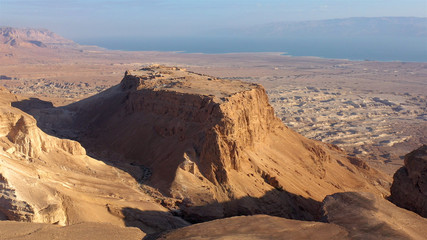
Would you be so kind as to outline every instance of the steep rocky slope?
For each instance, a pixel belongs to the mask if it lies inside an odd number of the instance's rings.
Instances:
[[[11,102],[18,101],[17,97],[11,94],[5,89],[1,87],[0,92],[0,220],[11,220],[44,223],[51,223],[61,225],[71,225],[82,222],[105,222],[120,226],[139,226],[145,233],[150,233],[185,226],[186,222],[173,216],[154,199],[142,192],[139,185],[129,174],[86,155],[85,149],[77,142],[70,140],[57,138],[46,134],[39,129],[34,118],[18,109],[11,106]]]
[[[333,146],[307,139],[289,129],[276,117],[262,85],[219,79],[190,72],[183,69],[158,66],[153,66],[137,71],[128,71],[120,84],[100,94],[63,108],[33,112],[46,132],[79,140],[91,154],[130,173],[140,182],[158,189],[164,195],[163,204],[171,209],[179,209],[185,218],[194,222],[234,215],[262,213],[300,219],[316,219],[321,201],[326,195],[341,191],[360,190],[387,195],[389,178],[365,164],[362,160],[351,158]]]
[[[341,226],[348,231],[350,239],[416,239],[423,240],[427,233],[427,220],[410,211],[398,207],[390,202],[371,193],[346,192],[344,193],[338,193],[328,196],[324,199],[322,208],[324,212],[323,219],[328,222]]]
[[[397,205],[415,212],[424,217],[427,217],[427,145],[424,145],[409,153],[405,157],[404,162],[405,166],[399,169],[394,175],[394,180],[391,189],[391,200]]]

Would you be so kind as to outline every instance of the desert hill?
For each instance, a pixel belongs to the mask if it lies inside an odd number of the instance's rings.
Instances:
[[[120,84],[97,95],[62,108],[33,110],[32,114],[37,118],[39,126],[48,133],[77,140],[86,148],[90,155],[128,172],[141,183],[158,189],[163,196],[164,205],[186,219],[195,222],[235,215],[263,213],[298,219],[315,219],[319,217],[320,203],[326,195],[344,191],[367,191],[382,195],[387,195],[390,179],[358,159],[348,157],[345,153],[331,145],[307,139],[288,128],[276,117],[263,87],[257,84],[225,80],[191,72],[178,68],[155,65],[135,71],[128,71]]]

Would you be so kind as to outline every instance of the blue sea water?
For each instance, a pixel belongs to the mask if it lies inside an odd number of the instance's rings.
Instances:
[[[211,54],[245,52],[284,52],[288,55],[297,56],[312,56],[325,58],[359,60],[384,61],[423,62],[427,62],[427,39],[423,37],[416,38],[403,36],[401,37],[370,37],[348,38],[305,37],[303,38],[277,38],[211,37],[190,37],[158,38],[118,38],[88,39],[77,41],[81,44],[97,45],[109,49],[115,50],[138,51],[177,51],[189,53],[202,53]]]

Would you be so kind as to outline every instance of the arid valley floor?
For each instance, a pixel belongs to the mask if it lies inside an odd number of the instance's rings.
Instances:
[[[131,52],[107,50],[94,46],[81,46],[65,39],[36,31],[37,41],[12,41],[4,33],[0,41],[0,78],[1,92],[0,219],[36,222],[41,225],[0,224],[0,240],[4,232],[5,239],[46,239],[55,236],[86,239],[113,239],[119,235],[130,239],[184,239],[325,239],[374,239],[378,236],[393,239],[422,239],[426,233],[427,220],[412,212],[399,208],[383,198],[389,197],[393,174],[404,166],[416,176],[419,188],[427,194],[427,166],[426,149],[420,146],[427,144],[427,63],[355,61],[309,57],[296,57],[273,53],[194,54],[174,52]],[[411,198],[425,208],[405,207],[422,215],[427,206],[426,195]],[[101,236],[84,235],[85,229],[110,229]],[[276,217],[262,215],[239,217],[239,215],[268,214]],[[405,155],[418,165],[411,169],[411,163]],[[406,155],[419,147],[419,152]],[[41,224],[54,223],[65,227]],[[401,184],[396,191],[409,185]]]

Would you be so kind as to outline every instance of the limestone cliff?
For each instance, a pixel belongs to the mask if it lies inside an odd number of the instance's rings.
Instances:
[[[276,117],[262,85],[226,80],[189,72],[184,69],[160,66],[152,66],[136,71],[128,71],[120,84],[100,94],[69,106],[64,109],[72,113],[74,125],[79,141],[93,154],[104,160],[112,162],[126,170],[130,166],[138,166],[144,170],[133,175],[139,181],[157,188],[173,202],[164,204],[180,209],[188,220],[197,221],[234,215],[264,213],[300,219],[314,219],[323,197],[336,191],[361,190],[387,195],[389,178],[367,166],[362,160],[346,157],[345,153],[332,146],[305,138],[289,129]]]
[[[424,217],[427,217],[427,145],[424,145],[419,148],[409,153],[405,157],[404,162],[405,166],[399,169],[394,175],[394,180],[391,189],[391,200],[397,205],[415,212]]]

